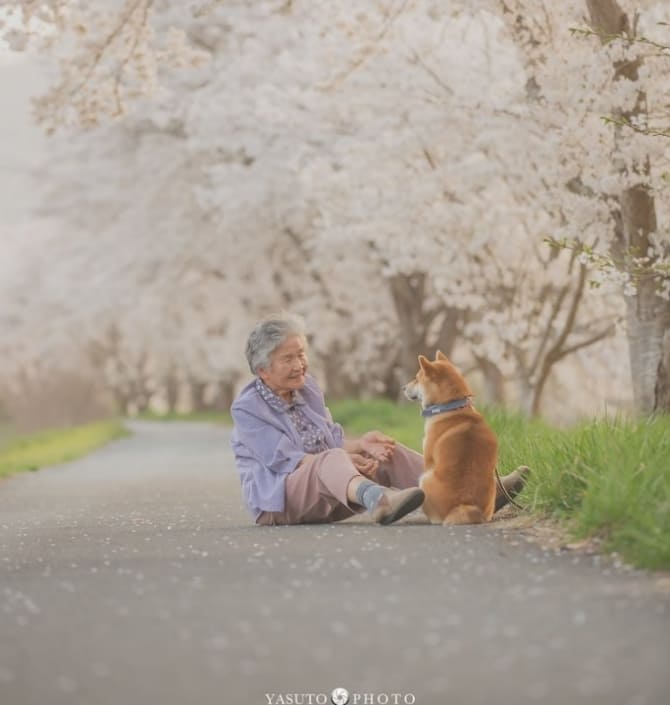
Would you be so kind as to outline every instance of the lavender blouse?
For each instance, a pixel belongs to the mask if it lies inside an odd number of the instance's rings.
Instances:
[[[285,477],[296,468],[306,453],[316,453],[343,445],[343,432],[340,425],[333,422],[331,414],[325,405],[323,394],[312,376],[307,374],[304,388],[293,393],[293,401],[289,404],[276,395],[259,379],[255,379],[242,390],[233,403],[231,409],[234,426],[231,440],[236,466],[241,482],[243,498],[255,521],[263,511],[285,511]]]

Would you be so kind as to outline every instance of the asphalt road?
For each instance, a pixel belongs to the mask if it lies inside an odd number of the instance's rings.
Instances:
[[[523,534],[497,526],[445,528],[427,525],[419,512],[390,527],[375,526],[362,516],[338,525],[260,528],[253,526],[242,506],[226,430],[207,425],[131,423],[135,436],[113,443],[85,459],[0,481],[0,705],[271,705],[330,704],[333,688],[347,688],[350,703],[438,705],[553,703],[557,704],[666,705],[670,702],[670,599],[656,589],[658,577],[619,568],[592,556],[544,550],[524,540]]]

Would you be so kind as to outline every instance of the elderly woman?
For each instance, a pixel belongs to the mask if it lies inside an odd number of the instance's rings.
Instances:
[[[421,506],[425,495],[417,485],[423,469],[423,457],[378,431],[370,431],[358,439],[346,440],[340,425],[333,422],[322,393],[313,377],[307,373],[306,337],[300,320],[290,315],[269,317],[259,322],[250,334],[246,348],[246,357],[255,379],[241,391],[231,407],[234,426],[231,442],[246,504],[257,525],[335,522],[367,510],[375,522],[385,525],[392,523]],[[503,479],[507,489],[517,492],[524,481],[513,474]]]

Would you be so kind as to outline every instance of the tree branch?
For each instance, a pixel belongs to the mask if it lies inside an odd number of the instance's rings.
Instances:
[[[579,350],[592,345],[614,334],[615,330],[615,325],[611,323],[608,327],[588,338],[565,348],[559,353],[556,356],[554,362],[556,362]]]

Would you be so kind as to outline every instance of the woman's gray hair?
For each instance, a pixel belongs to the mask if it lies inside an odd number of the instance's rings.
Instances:
[[[251,332],[247,340],[245,353],[252,374],[257,375],[259,369],[268,368],[271,363],[270,359],[273,352],[290,336],[299,336],[304,339],[306,338],[303,320],[298,315],[280,313],[271,315],[259,321]]]

